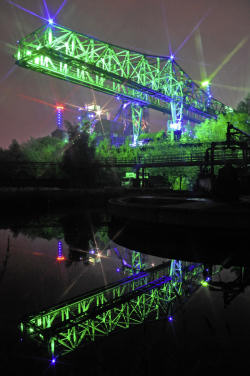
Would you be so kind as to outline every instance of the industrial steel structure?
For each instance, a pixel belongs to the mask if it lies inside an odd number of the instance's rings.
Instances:
[[[172,322],[174,313],[181,302],[181,296],[184,300],[188,297],[202,285],[206,286],[210,278],[206,273],[206,267],[201,264],[194,264],[173,260],[133,275],[124,279],[60,304],[33,315],[24,318],[20,325],[22,335],[31,339],[48,348],[53,360],[72,351],[101,336],[105,336],[118,330],[127,329],[133,325],[140,324],[147,320],[156,320],[163,317]],[[212,273],[219,271],[214,269]]]
[[[227,107],[212,97],[210,93],[195,83],[183,69],[177,63],[174,56],[153,56],[120,47],[71,30],[56,24],[47,23],[19,41],[16,56],[16,63],[20,66],[81,85],[118,97],[131,108],[134,140],[135,143],[141,130],[141,121],[144,107],[151,108],[171,115],[171,123],[173,127],[179,130],[183,121],[190,121],[194,123],[199,123],[207,118],[216,118],[218,114],[227,112]]]

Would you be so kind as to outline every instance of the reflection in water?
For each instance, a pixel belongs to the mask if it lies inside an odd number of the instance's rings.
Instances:
[[[184,323],[182,330],[185,336],[186,326],[192,332],[187,341],[190,341],[197,324],[196,314],[202,323],[210,308],[216,310],[215,300],[219,297],[223,300],[225,309],[222,314],[230,323],[231,332],[238,330],[237,334],[231,341],[243,334],[237,329],[241,321],[247,326],[247,320],[242,320],[242,316],[248,312],[248,287],[250,283],[250,272],[248,267],[239,267],[221,268],[213,264],[213,258],[208,257],[204,264],[200,261],[170,261],[165,258],[173,254],[177,255],[180,249],[185,257],[188,253],[186,239],[179,232],[174,239],[168,239],[170,232],[163,231],[162,239],[153,239],[161,249],[163,258],[152,256],[151,245],[154,252],[153,242],[148,245],[148,254],[140,253],[141,248],[134,244],[129,250],[129,245],[120,246],[107,236],[108,225],[104,213],[76,213],[68,215],[64,214],[55,219],[49,219],[47,228],[31,227],[25,224],[15,226],[15,234],[26,233],[18,239],[10,237],[11,249],[4,244],[0,267],[0,279],[4,280],[0,287],[5,286],[8,305],[10,295],[13,303],[11,310],[6,304],[2,304],[5,316],[8,308],[14,314],[6,328],[5,342],[10,337],[9,330],[17,327],[16,323],[22,321],[21,327],[25,338],[34,339],[43,346],[49,345],[50,358],[55,362],[57,357],[69,352],[72,357],[78,355],[74,350],[98,338],[119,331],[118,338],[128,332],[120,331],[146,322],[152,324],[158,337],[162,334],[164,339],[159,347],[166,347],[172,328],[175,336],[178,329]],[[10,279],[5,276],[10,272],[20,282],[12,287]],[[182,237],[185,247],[172,250],[171,244],[178,244]],[[204,296],[208,296],[209,304],[203,311],[202,305]],[[154,343],[142,338],[142,343],[154,349]],[[239,309],[239,317],[230,320],[229,316]],[[161,326],[163,322],[168,331],[166,337],[162,333]],[[219,330],[212,339],[213,347],[216,340],[220,340]],[[142,232],[148,243],[148,233],[144,228]],[[31,355],[35,355],[36,351],[32,341]],[[244,303],[242,312],[238,307],[239,301]],[[208,234],[201,243],[200,250],[207,240]],[[41,312],[42,308],[48,305],[52,307]],[[90,347],[85,347],[84,351],[92,351]],[[50,242],[42,242],[44,238],[50,239]],[[26,317],[29,312],[39,312]],[[33,272],[37,276],[32,283]],[[104,343],[104,349],[108,347],[106,339]],[[30,243],[27,235],[35,241]],[[62,300],[62,295],[66,302],[57,304]],[[195,326],[192,316],[195,311]],[[202,333],[197,342],[202,341]],[[45,257],[32,257],[36,254]],[[145,326],[138,326],[143,331]],[[21,319],[24,313],[26,318]],[[223,304],[217,304],[221,308]]]
[[[221,276],[220,280],[213,281],[212,279],[209,284],[209,288],[211,291],[222,292],[223,295],[224,305],[225,308],[237,297],[244,292],[246,288],[250,285],[250,267],[235,267],[231,269],[233,275],[233,279],[229,281],[223,281]]]
[[[56,260],[60,262],[65,260],[65,258],[63,254],[63,250],[62,241],[58,241],[58,251]]]
[[[207,286],[208,281],[212,278],[213,274],[219,272],[220,268],[216,267],[210,268],[208,277],[208,269],[202,264],[183,263],[175,259],[144,271],[140,271],[126,278],[65,302],[34,315],[26,317],[20,324],[22,335],[28,337],[49,349],[53,361],[58,357],[73,351],[77,348],[95,340],[98,336],[105,336],[118,330],[130,328],[133,324],[140,324],[147,320],[158,320],[163,317],[170,321],[174,321],[174,315],[181,306],[186,303],[188,298],[203,286]],[[203,279],[206,274],[206,280]]]
[[[7,246],[6,248],[6,252],[2,265],[2,270],[0,274],[0,284],[3,279],[6,272],[8,261],[8,260],[10,256],[10,241],[8,236]]]

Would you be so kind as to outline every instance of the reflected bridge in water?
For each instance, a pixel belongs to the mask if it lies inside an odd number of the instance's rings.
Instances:
[[[204,264],[182,262],[175,260],[170,260],[157,266],[138,273],[67,301],[62,302],[58,305],[44,310],[37,314],[26,316],[22,321],[20,325],[22,336],[36,342],[47,349],[52,358],[53,364],[59,356],[65,355],[90,342],[94,341],[101,336],[105,336],[123,329],[127,329],[134,325],[141,324],[146,321],[158,320],[164,318],[173,321],[175,312],[186,302],[188,298],[202,286],[206,286],[214,273],[219,272],[220,268],[214,266],[208,270]]]

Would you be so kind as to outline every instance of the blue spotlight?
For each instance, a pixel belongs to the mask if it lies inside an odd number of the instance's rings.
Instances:
[[[48,21],[51,26],[54,22],[54,20],[50,18]]]

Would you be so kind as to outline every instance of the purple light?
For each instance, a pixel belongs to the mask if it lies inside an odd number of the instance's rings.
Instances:
[[[206,278],[206,282],[210,281],[210,279],[212,278],[208,277]]]
[[[89,252],[91,254],[95,254],[95,252],[92,248]]]
[[[14,72],[15,68],[14,66],[12,67],[11,67],[9,71],[0,79],[0,84],[3,82]]]
[[[174,60],[174,55],[172,54],[171,53],[170,60]]]
[[[68,0],[64,0],[60,7],[58,9],[54,16],[54,19],[62,9],[66,3],[67,1]]]
[[[51,363],[52,364],[54,365],[56,362],[56,358],[52,358]]]
[[[117,268],[116,271],[119,272],[120,272],[120,268]]]
[[[51,23],[51,26],[54,22],[53,19],[50,18],[48,21],[50,25]]]
[[[62,242],[60,241],[58,241],[58,250],[57,259],[56,257],[57,261],[64,261],[65,259],[65,257],[63,255],[62,250],[63,252],[62,246]]]
[[[47,5],[46,0],[43,0],[43,2],[47,15],[48,19],[50,19],[50,16]]]
[[[63,125],[63,116],[64,106],[62,105],[58,105],[56,106],[57,116],[57,125],[59,129],[61,129]]]
[[[42,17],[31,11],[17,4],[10,0],[7,0],[8,3],[15,6],[20,9],[26,12],[39,18],[45,21],[48,21],[43,17]]]
[[[209,11],[200,19],[200,20],[195,26],[192,30],[187,36],[184,40],[179,46],[176,50],[175,53],[176,53],[181,49],[182,49],[185,44],[190,38],[194,32],[198,29],[200,25],[208,15]]]
[[[171,321],[169,322],[173,321],[173,316],[169,316],[168,319],[168,321]]]

